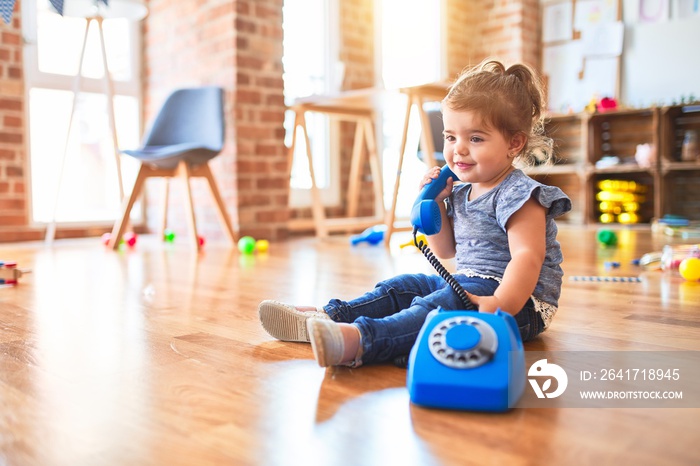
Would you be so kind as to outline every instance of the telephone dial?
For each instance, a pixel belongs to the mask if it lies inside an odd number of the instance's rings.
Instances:
[[[504,411],[515,404],[522,395],[525,385],[525,364],[523,346],[515,317],[499,309],[494,314],[480,313],[469,300],[466,292],[434,255],[423,241],[416,240],[419,231],[429,235],[437,234],[441,228],[441,212],[435,198],[445,187],[448,179],[459,180],[445,164],[437,178],[423,188],[415,202],[411,214],[415,244],[458,295],[466,310],[444,310],[439,308],[430,312],[409,355],[407,381],[411,402],[428,407],[482,411]]]

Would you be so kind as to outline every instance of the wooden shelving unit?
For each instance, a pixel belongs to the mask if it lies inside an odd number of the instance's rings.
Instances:
[[[660,156],[661,186],[662,195],[661,206],[663,213],[681,215],[692,220],[700,220],[700,161],[681,161],[681,150],[685,131],[694,130],[700,134],[700,105],[695,105],[680,105],[661,108]]]
[[[646,192],[640,194],[638,215],[640,223],[649,223],[653,218],[669,214],[683,215],[693,220],[700,220],[700,162],[685,162],[680,160],[681,148],[684,134],[688,130],[700,131],[700,105],[678,106],[625,110],[593,114],[552,115],[547,121],[545,131],[554,141],[556,164],[548,168],[535,167],[527,170],[530,176],[547,184],[558,186],[572,199],[573,210],[561,220],[572,223],[583,224],[600,223],[599,201],[595,199],[600,181],[611,179],[633,182],[646,187]],[[655,162],[650,167],[641,167],[634,158],[639,144],[650,144],[658,150]],[[620,162],[614,165],[600,164],[607,157],[617,157]]]

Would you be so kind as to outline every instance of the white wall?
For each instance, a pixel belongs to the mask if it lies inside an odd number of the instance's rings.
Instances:
[[[624,48],[621,75],[621,101],[631,106],[640,107],[656,104],[669,104],[691,94],[700,100],[700,16],[681,19],[676,19],[678,4],[676,0],[670,0],[671,14],[669,21],[654,23],[638,23],[639,0],[624,0],[623,11],[625,26]]]
[[[687,98],[691,95],[700,100],[700,14],[682,16],[679,12],[681,4],[692,8],[694,0],[622,0],[624,29],[623,50],[620,69],[620,100],[622,104],[634,107],[679,103],[682,97]],[[550,91],[550,110],[562,112],[567,105],[570,110],[579,111],[586,105],[592,96],[600,93],[598,88],[614,89],[615,72],[586,72],[583,81],[577,76],[582,63],[576,54],[575,41],[566,41],[563,45],[551,44],[543,50],[544,73],[549,77]],[[643,1],[652,8],[665,3],[670,7],[666,20],[652,23],[640,21],[639,9]],[[541,0],[541,5],[552,5],[566,0]],[[554,59],[551,51],[559,49]]]

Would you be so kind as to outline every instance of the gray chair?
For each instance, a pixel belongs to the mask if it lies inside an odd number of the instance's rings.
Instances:
[[[121,152],[139,160],[141,164],[131,195],[125,200],[121,217],[115,222],[110,239],[110,246],[116,250],[126,229],[133,205],[143,189],[146,179],[153,177],[161,177],[166,179],[161,237],[167,225],[169,179],[177,176],[184,180],[187,198],[185,204],[190,232],[197,250],[201,247],[197,231],[189,179],[193,177],[205,177],[215,201],[222,226],[231,242],[235,245],[236,237],[224,204],[209,166],[208,162],[223,150],[225,129],[224,104],[224,90],[218,87],[196,87],[176,90],[166,99],[146,136],[141,147],[133,150],[125,150]]]
[[[433,155],[434,159],[439,166],[443,166],[445,164],[445,160],[443,152],[444,148],[444,138],[443,134],[444,128],[441,111],[436,109],[437,110],[426,110],[425,112],[428,118],[430,125],[430,135],[434,147],[434,151]],[[418,159],[425,163],[425,155],[421,144],[419,142],[419,149],[417,153]]]

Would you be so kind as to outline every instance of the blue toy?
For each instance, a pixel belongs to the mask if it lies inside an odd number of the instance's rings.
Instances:
[[[500,310],[493,314],[470,311],[446,311],[438,309],[428,314],[427,318],[410,353],[407,380],[410,398],[413,403],[428,407],[480,411],[493,411],[502,412],[515,405],[523,394],[526,376],[524,350],[517,324],[513,316]]]
[[[387,230],[387,226],[382,224],[383,225],[376,225],[368,228],[364,230],[361,234],[355,235],[350,238],[350,241],[353,246],[361,242],[366,242],[372,245],[378,244],[383,241],[385,234]]]
[[[441,170],[439,176],[424,186],[414,203],[411,213],[411,223],[416,230],[428,235],[433,235],[438,233],[441,229],[441,214],[439,206],[434,200],[437,195],[446,187],[447,180],[451,178],[454,182],[460,179],[445,165]]]

